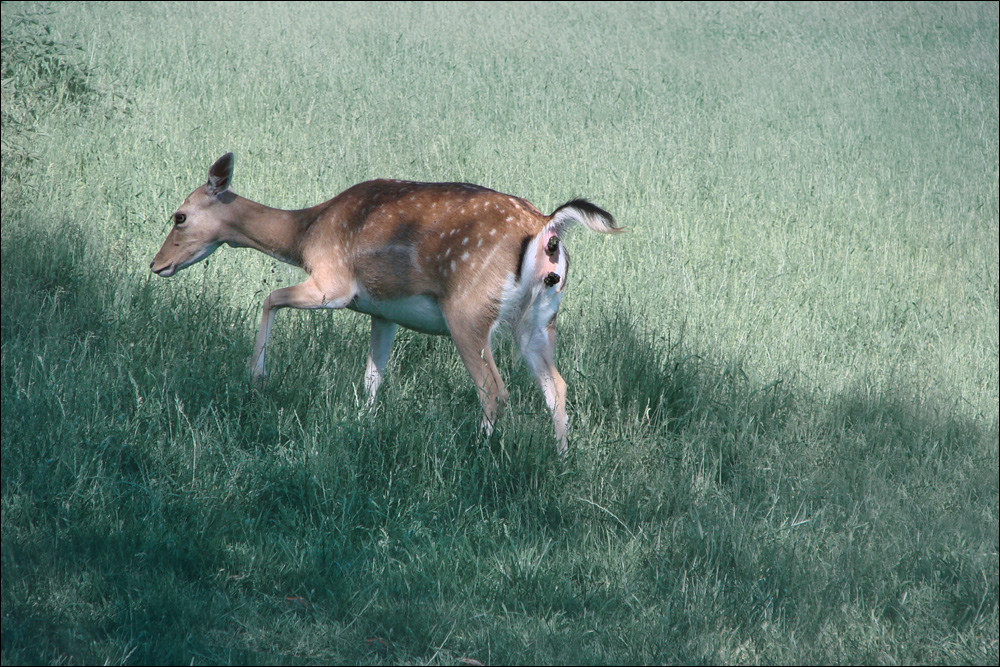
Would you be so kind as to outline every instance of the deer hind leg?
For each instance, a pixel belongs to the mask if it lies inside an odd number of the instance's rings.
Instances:
[[[487,435],[491,434],[500,409],[507,400],[507,391],[495,364],[491,349],[490,333],[493,323],[489,317],[482,316],[476,317],[444,309],[445,317],[453,340],[461,358],[470,374],[477,389],[484,413],[481,428]]]
[[[313,276],[302,283],[273,291],[264,301],[261,318],[251,362],[251,374],[254,381],[260,385],[266,378],[265,360],[267,343],[277,310],[284,308],[309,309],[328,308],[338,309],[346,307],[353,297],[353,291],[347,280],[331,281],[318,281]]]
[[[371,406],[375,401],[376,393],[384,377],[384,374],[397,328],[396,324],[377,316],[372,315],[371,320],[371,332],[370,353],[368,359],[364,378],[365,388],[368,395],[367,405]]]
[[[547,405],[552,415],[557,441],[557,449],[560,455],[565,455],[568,447],[568,417],[566,411],[566,384],[556,368],[554,358],[556,338],[555,319],[554,315],[546,325],[517,330],[517,338],[521,352],[542,390]]]

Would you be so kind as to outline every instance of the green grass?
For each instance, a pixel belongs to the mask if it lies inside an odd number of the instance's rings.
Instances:
[[[1000,260],[998,256],[998,21],[995,4],[593,5],[3,4],[2,272],[2,660],[7,663],[570,663],[998,663]],[[611,211],[630,232],[610,239],[580,232],[569,239],[575,263],[560,319],[559,366],[569,385],[570,458],[560,461],[540,392],[507,338],[496,347],[512,399],[493,438],[481,440],[476,393],[449,340],[400,332],[376,410],[358,409],[368,325],[358,314],[281,312],[274,329],[266,390],[254,390],[246,372],[261,302],[269,290],[301,280],[301,273],[263,256],[227,250],[167,281],[147,271],[174,209],[228,149],[236,153],[235,191],[265,204],[290,208],[314,204],[367,177],[471,181],[528,198],[545,211],[580,195]]]

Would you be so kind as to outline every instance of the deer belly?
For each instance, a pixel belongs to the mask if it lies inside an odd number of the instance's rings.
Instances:
[[[449,331],[442,312],[435,299],[425,295],[418,295],[386,300],[375,300],[362,287],[347,307],[353,310],[385,319],[407,328],[423,333],[439,335],[447,335]]]

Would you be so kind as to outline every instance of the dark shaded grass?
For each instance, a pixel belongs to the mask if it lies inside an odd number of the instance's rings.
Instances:
[[[647,330],[633,309],[562,324],[561,365],[570,385],[575,428],[571,456],[565,465],[555,456],[550,423],[530,374],[519,363],[501,362],[513,394],[510,407],[492,439],[479,438],[477,399],[447,340],[402,335],[391,375],[374,413],[359,412],[355,400],[365,357],[365,325],[344,314],[282,315],[274,337],[271,384],[260,392],[248,384],[246,368],[257,313],[235,312],[203,281],[155,281],[103,262],[84,227],[7,218],[2,246],[3,652],[5,662],[452,662],[460,657],[511,663],[588,663],[783,661],[994,661],[997,612],[997,429],[899,389],[863,387],[831,400],[796,394],[793,378],[756,387],[738,363],[686,348],[685,339]],[[498,357],[511,359],[511,345],[501,341]]]

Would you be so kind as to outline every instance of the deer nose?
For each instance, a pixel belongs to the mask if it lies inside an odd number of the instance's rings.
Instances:
[[[163,277],[168,277],[175,272],[170,268],[174,265],[168,265],[157,268],[155,266],[155,258],[150,264],[150,270],[157,275]]]

